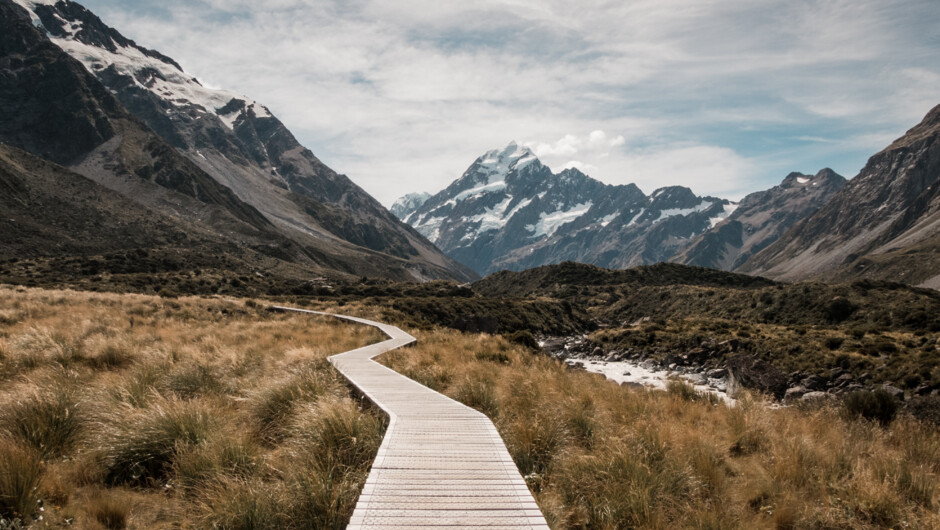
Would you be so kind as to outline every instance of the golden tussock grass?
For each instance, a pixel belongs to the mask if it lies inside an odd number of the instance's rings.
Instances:
[[[219,298],[178,298],[0,287],[0,524],[30,523],[41,527],[67,525],[83,528],[154,528],[205,527],[228,528],[342,528],[349,517],[385,429],[385,420],[350,397],[350,390],[326,360],[327,356],[380,340],[382,335],[371,328],[330,319],[266,312],[252,302]]]
[[[772,408],[758,396],[747,396],[732,408],[676,385],[665,392],[633,391],[587,373],[569,371],[560,363],[497,337],[441,330],[415,333],[420,342],[414,347],[385,354],[383,362],[402,373],[490,415],[553,528],[841,528],[940,528],[937,493],[940,464],[940,433],[905,416],[888,425],[853,418],[835,406],[816,408]]]

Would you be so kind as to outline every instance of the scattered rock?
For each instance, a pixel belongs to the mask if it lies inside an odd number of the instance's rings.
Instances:
[[[904,391],[892,385],[888,384],[882,384],[881,389],[888,393],[893,397],[900,400],[904,400]]]
[[[602,348],[596,346],[592,352],[592,356],[598,357],[602,356],[604,352]]]
[[[721,379],[727,376],[727,370],[723,368],[718,368],[710,370],[706,373],[707,377],[714,379]]]
[[[817,400],[827,399],[831,396],[828,393],[819,391],[815,391],[811,392],[808,392],[799,399],[804,402],[819,401]]]
[[[621,374],[624,376],[630,376],[631,374],[631,372],[627,371],[625,371]]]
[[[810,392],[807,388],[800,386],[795,386],[797,387],[792,387],[786,390],[784,398],[785,402],[795,401]]]
[[[825,386],[825,381],[820,377],[816,375],[809,375],[802,380],[799,386],[801,386],[811,391],[820,390]]]
[[[854,382],[854,377],[848,373],[844,373],[837,377],[833,383],[833,386],[840,387],[844,387]]]
[[[698,373],[690,374],[683,376],[687,381],[693,385],[699,385],[697,386],[707,385],[708,383],[707,377],[705,375]]]

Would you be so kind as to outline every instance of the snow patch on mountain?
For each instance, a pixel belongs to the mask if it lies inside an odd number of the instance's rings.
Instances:
[[[728,203],[723,206],[723,211],[716,216],[709,219],[710,228],[713,228],[719,223],[730,216],[738,207],[738,203]]]
[[[422,221],[420,225],[416,225],[415,228],[430,241],[436,244],[440,238],[440,230],[443,223],[447,218],[445,217],[433,217],[426,220]]]
[[[506,188],[507,184],[504,180],[496,180],[474,188],[466,190],[457,194],[453,199],[455,201],[461,201],[471,197],[475,197],[481,195],[492,192],[500,191]]]
[[[703,201],[695,207],[689,208],[675,208],[660,210],[660,216],[653,222],[658,222],[673,216],[686,216],[690,214],[704,211],[710,208],[715,203],[708,201]]]
[[[469,223],[480,223],[475,230],[470,230],[463,236],[462,240],[472,240],[486,232],[494,230],[498,230],[504,226],[506,222],[506,211],[513,198],[508,195],[503,201],[491,208],[486,208],[483,213],[468,218]]]
[[[578,204],[567,210],[560,210],[548,213],[541,213],[538,223],[527,225],[525,228],[529,231],[534,233],[529,237],[533,238],[550,237],[562,226],[577,219],[588,212],[593,205],[592,200],[584,203]]]
[[[604,227],[605,227],[610,224],[611,221],[620,215],[620,212],[616,212],[605,216],[600,220],[599,224]]]

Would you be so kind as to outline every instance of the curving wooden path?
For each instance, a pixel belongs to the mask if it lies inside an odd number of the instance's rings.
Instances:
[[[386,528],[455,529],[473,528],[548,529],[546,522],[494,426],[486,416],[373,361],[374,356],[416,342],[415,338],[396,327],[355,317],[275,306],[277,310],[326,315],[376,327],[389,336],[389,340],[333,356],[328,359],[360,391],[390,416],[388,428],[348,526],[349,530]]]

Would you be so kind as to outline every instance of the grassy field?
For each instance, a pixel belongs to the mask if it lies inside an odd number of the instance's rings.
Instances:
[[[18,519],[38,527],[117,528],[342,528],[348,518],[385,428],[382,416],[355,401],[325,356],[381,339],[373,329],[332,320],[265,312],[257,302],[222,298],[173,298],[0,287],[0,529]],[[417,346],[385,355],[383,361],[406,375],[490,415],[553,528],[940,528],[937,498],[940,468],[940,433],[903,414],[886,424],[854,418],[843,405],[778,409],[750,394],[732,409],[676,383],[666,392],[632,391],[589,374],[566,370],[561,363],[499,336],[422,326]],[[379,319],[394,315],[375,305],[323,302],[320,308]]]
[[[383,361],[394,369],[491,416],[553,528],[804,528],[809,529],[940,528],[936,498],[940,468],[940,436],[934,428],[902,415],[887,426],[851,417],[841,405],[818,408],[773,408],[756,396],[748,396],[732,408],[698,395],[684,384],[671,385],[668,392],[632,391],[590,374],[568,371],[560,363],[496,336],[463,334],[448,330],[417,332],[418,346],[385,354]]]
[[[333,320],[271,313],[248,301],[107,294],[0,287],[0,529],[30,523],[36,527],[117,528],[344,528],[385,429],[383,416],[361,406],[325,358],[329,355],[382,339],[374,329]]]

